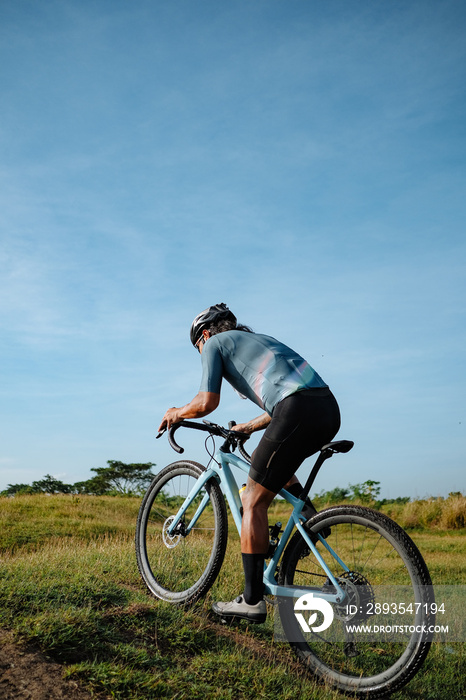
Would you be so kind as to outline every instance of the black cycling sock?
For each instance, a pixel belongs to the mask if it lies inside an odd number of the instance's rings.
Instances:
[[[254,605],[263,599],[264,591],[264,587],[263,580],[264,570],[265,554],[249,554],[242,553],[243,566],[245,577],[245,586],[243,595],[245,602],[249,605]]]
[[[300,498],[303,488],[301,484],[297,482],[286,488],[287,491],[297,498]],[[317,512],[311,501],[307,495],[304,502],[307,507],[310,507],[316,514]]]

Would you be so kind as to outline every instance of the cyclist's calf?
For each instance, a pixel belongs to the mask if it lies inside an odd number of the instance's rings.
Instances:
[[[269,540],[268,519],[268,508],[275,496],[275,494],[248,477],[246,488],[242,495],[243,514],[241,532],[241,553],[264,554],[268,551]]]

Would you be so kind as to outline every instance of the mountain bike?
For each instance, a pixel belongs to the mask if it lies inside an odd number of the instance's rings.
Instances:
[[[399,690],[418,672],[429,650],[436,609],[430,575],[419,550],[402,528],[382,513],[363,506],[349,505],[332,506],[306,519],[302,513],[304,501],[323,463],[335,454],[348,452],[354,446],[352,441],[340,440],[322,446],[299,499],[282,489],[279,495],[293,510],[283,530],[280,522],[270,525],[270,547],[264,569],[265,592],[276,605],[284,637],[309,672],[341,691],[366,698],[379,698]],[[220,572],[226,551],[228,532],[227,503],[237,530],[241,532],[242,507],[237,482],[231,469],[236,468],[244,475],[249,472],[250,458],[244,447],[248,435],[208,422],[182,421],[169,429],[169,444],[180,454],[184,451],[175,440],[175,432],[182,427],[208,432],[208,438],[220,437],[223,441],[218,450],[212,449],[207,468],[196,462],[182,459],[162,469],[147,490],[140,507],[136,530],[136,553],[139,570],[150,593],[157,598],[178,605],[193,604],[207,594]]]

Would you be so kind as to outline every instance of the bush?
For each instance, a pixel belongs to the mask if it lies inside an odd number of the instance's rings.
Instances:
[[[409,529],[417,528],[430,529],[464,529],[466,522],[466,497],[460,493],[450,494],[447,499],[440,497],[413,501],[404,504],[396,503],[382,506],[381,510],[403,527]]]

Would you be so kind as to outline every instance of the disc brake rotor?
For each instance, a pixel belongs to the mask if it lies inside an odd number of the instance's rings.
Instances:
[[[375,600],[373,589],[368,580],[362,574],[352,571],[347,571],[337,578],[338,582],[346,594],[345,604],[340,606],[335,606],[334,611],[335,618],[344,621],[361,622],[367,619],[371,613],[368,612]]]
[[[179,530],[179,525],[176,530],[171,536],[168,531],[172,523],[175,519],[174,515],[167,517],[164,523],[162,531],[162,535],[163,541],[166,547],[171,549],[177,546],[182,536]]]

